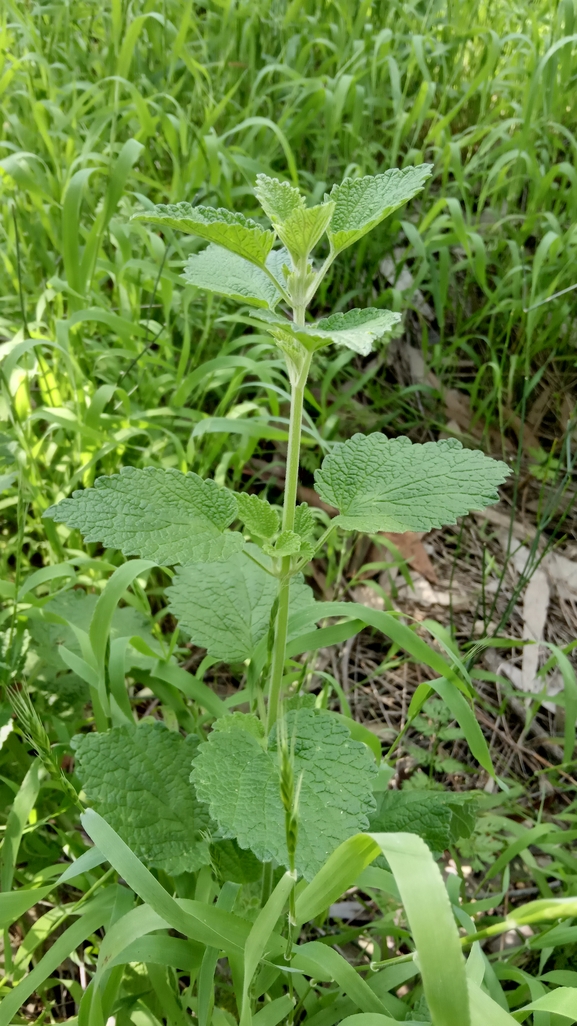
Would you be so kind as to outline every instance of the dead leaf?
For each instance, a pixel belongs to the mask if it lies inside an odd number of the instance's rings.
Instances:
[[[351,594],[355,602],[375,610],[383,611],[385,607],[384,598],[368,585],[360,585],[351,590]]]
[[[537,676],[542,649],[538,643],[544,639],[551,591],[550,585],[556,574],[566,581],[577,581],[577,566],[571,561],[555,553],[546,555],[537,569],[533,571],[524,591],[522,613],[524,623],[523,632],[523,640],[536,642],[523,647],[520,667],[510,660],[501,661],[499,670],[519,689],[527,693],[539,693],[545,690],[548,695],[552,696],[562,691],[564,686],[561,673],[557,670],[547,676],[546,680]],[[510,553],[510,565],[520,577],[526,572],[530,557],[530,550],[522,544]],[[508,534],[503,531],[499,535],[503,550],[507,550]]]
[[[412,590],[405,584],[399,591],[399,597],[406,601],[412,601],[422,607],[442,606],[446,608],[450,607],[455,611],[470,609],[472,601],[471,596],[455,590],[440,589],[433,587],[431,583],[418,573],[411,574],[413,586]]]
[[[522,613],[524,622],[523,639],[538,642],[543,640],[547,618],[550,596],[549,580],[546,573],[538,568],[534,573],[525,590]],[[522,656],[522,690],[529,692],[541,692],[544,682],[536,677],[539,666],[540,648],[538,644],[524,646]]]
[[[438,578],[436,572],[422,541],[425,534],[411,531],[403,533],[383,532],[379,533],[394,544],[405,561],[417,572],[433,584],[438,584]]]

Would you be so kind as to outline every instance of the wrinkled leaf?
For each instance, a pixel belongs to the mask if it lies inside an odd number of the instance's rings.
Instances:
[[[282,182],[261,173],[256,176],[256,182],[254,192],[267,217],[274,223],[282,223],[297,210],[302,210],[305,206],[304,199],[299,190],[287,182]]]
[[[295,262],[309,255],[325,232],[331,219],[334,208],[333,202],[327,202],[310,208],[297,207],[283,223],[273,222],[279,237]]]
[[[253,494],[239,493],[237,497],[238,509],[238,515],[251,535],[256,537],[270,539],[277,533],[280,525],[280,517],[278,511],[272,507],[268,501]]]
[[[195,255],[190,256],[184,268],[182,277],[189,284],[257,307],[274,309],[281,298],[280,292],[265,272],[239,255],[214,244],[210,244],[206,249]]]
[[[307,503],[303,502],[296,507],[294,523],[294,531],[301,536],[301,538],[306,539],[310,537],[314,530],[315,521],[311,510]]]
[[[243,541],[239,533],[225,532],[225,528],[236,518],[237,506],[234,495],[211,480],[204,480],[194,473],[185,474],[173,469],[123,467],[119,474],[98,478],[93,487],[74,492],[72,496],[49,508],[44,515],[81,531],[86,542],[100,542],[106,546],[120,549],[125,556],[135,555],[155,561],[160,565],[224,559],[242,547]]]
[[[263,550],[268,554],[277,558],[294,555],[300,552],[302,541],[301,536],[292,531],[288,530],[281,533],[274,544],[266,543],[263,544]]]
[[[294,745],[294,780],[301,777],[296,862],[297,870],[310,880],[320,869],[326,859],[342,841],[367,827],[368,817],[375,808],[371,788],[375,767],[374,760],[365,745],[352,740],[346,725],[325,711],[305,709],[289,712],[281,724],[290,745]],[[199,798],[208,804],[224,836],[236,838],[241,848],[249,848],[262,861],[274,860],[288,867],[285,833],[285,813],[280,794],[279,761],[277,725],[272,730],[265,748],[259,721],[254,717],[240,714],[219,720],[194,763],[192,776]],[[247,729],[246,719],[254,721],[254,730]]]
[[[336,507],[341,514],[335,520],[344,529],[370,532],[381,531],[426,531],[456,522],[457,517],[484,508],[498,499],[497,486],[503,482],[510,472],[504,463],[486,457],[481,451],[464,449],[459,441],[451,439],[414,445],[406,436],[390,440],[379,432],[366,436],[358,433],[344,443],[338,443],[323,461],[321,468],[315,475],[316,490],[324,501]]]
[[[133,215],[132,220],[147,222],[163,227],[168,227],[200,237],[223,247],[259,266],[264,264],[274,241],[274,233],[263,228],[255,221],[239,213],[229,211],[223,208],[215,208],[203,206],[193,206],[185,201],[170,205],[159,204],[151,210]]]
[[[409,200],[423,188],[425,181],[431,176],[432,164],[424,164],[403,169],[391,169],[376,176],[367,176],[357,179],[345,178],[340,185],[335,185],[327,198],[335,201],[335,208],[330,225],[328,234],[335,251],[339,252],[359,239],[377,225],[386,217]]]
[[[208,828],[209,820],[206,807],[198,802],[189,781],[191,765],[199,740],[191,736],[184,738],[177,732],[170,731],[161,723],[144,722],[135,727],[121,726],[102,733],[78,734],[71,740],[76,756],[76,769],[89,802],[121,837],[138,857],[150,865],[175,875],[187,871],[195,871],[209,861],[209,849],[201,834]]]
[[[369,308],[362,310],[356,309],[343,313],[334,314],[317,322],[298,327],[289,321],[272,321],[266,326],[269,333],[279,342],[298,341],[310,351],[322,348],[332,343],[345,346],[362,355],[368,355],[372,350],[374,340],[392,332],[401,321],[401,315],[392,311]]]
[[[194,644],[206,648],[209,655],[230,662],[241,661],[251,657],[257,644],[268,631],[272,606],[278,592],[278,581],[242,552],[232,555],[225,563],[194,564],[179,569],[166,593],[170,603],[169,608],[190,635]],[[311,624],[315,616],[315,604],[311,589],[304,582],[299,574],[290,583],[290,614],[311,607]],[[249,551],[263,562],[268,558],[255,547],[249,546]]]
[[[388,790],[377,794],[377,812],[371,817],[370,830],[377,832],[395,833],[402,832],[416,834],[423,838],[432,850],[439,853],[443,852],[459,838],[470,836],[475,824],[475,796],[465,793],[429,791],[395,791]]]

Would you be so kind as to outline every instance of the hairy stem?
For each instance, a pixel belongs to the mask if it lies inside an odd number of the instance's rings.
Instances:
[[[297,494],[304,391],[311,361],[312,354],[307,353],[301,365],[291,376],[291,406],[283,509],[282,530],[293,530],[294,524]],[[286,654],[289,608],[289,590],[292,573],[292,558],[288,556],[282,559],[278,598],[278,610],[276,624],[274,648],[271,667],[271,679],[268,704],[268,731],[277,720],[282,693],[282,681]],[[300,319],[304,324],[304,310],[295,306],[295,320]]]

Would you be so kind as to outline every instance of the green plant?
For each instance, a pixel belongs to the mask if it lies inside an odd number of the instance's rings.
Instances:
[[[87,842],[59,776],[59,760],[70,757],[70,738],[94,724],[86,696],[103,696],[97,741],[116,723],[121,741],[103,775],[119,781],[127,762],[114,763],[135,719],[160,716],[189,760],[198,737],[232,705],[231,679],[261,696],[269,646],[229,671],[191,654],[162,608],[166,571],[134,565],[136,580],[114,576],[118,550],[86,558],[77,539],[40,517],[49,505],[123,466],[188,469],[236,488],[241,480],[273,501],[279,492],[268,474],[286,437],[283,358],[257,320],[245,336],[246,312],[231,316],[232,301],[179,285],[177,273],[199,240],[125,221],[144,194],[159,202],[183,200],[254,210],[251,185],[256,171],[285,174],[321,199],[325,181],[374,173],[384,165],[434,161],[436,173],[422,197],[332,265],[313,303],[318,314],[370,304],[406,309],[405,332],[444,384],[458,389],[492,452],[528,419],[543,451],[544,494],[553,475],[571,480],[571,405],[575,367],[573,273],[575,109],[566,101],[573,87],[576,7],[572,0],[461,5],[262,0],[110,4],[79,0],[75,6],[7,3],[0,31],[3,101],[0,166],[2,426],[2,679],[25,673],[46,738],[20,701],[15,730],[7,701],[0,706],[2,834],[3,1021],[116,1018],[118,1026],[190,1022],[189,1011],[216,1026],[231,1024],[243,988],[237,950],[225,965],[198,940],[203,928],[184,919],[156,888],[145,891],[160,911],[131,906],[149,881],[133,863],[117,875]],[[471,903],[472,879],[447,881],[460,920],[513,931],[501,914],[528,891],[575,894],[574,807],[560,815],[575,740],[566,703],[566,764],[546,771],[558,790],[550,795],[532,779],[499,794],[501,816],[480,816],[474,836],[456,842],[462,857],[487,870],[488,881]],[[301,462],[311,473],[334,442],[360,430],[429,437],[446,426],[442,389],[399,379],[379,351],[366,360],[344,347],[328,347],[314,357]],[[252,923],[271,889],[261,863],[248,851],[211,835],[211,865],[172,876],[177,864],[172,847],[182,833],[199,843],[195,815],[168,830],[172,796],[147,794],[143,811],[152,825],[164,813],[163,852],[146,826],[132,843],[140,859],[165,858],[151,873],[177,901],[194,898],[217,919],[219,909]],[[372,971],[362,940],[369,939],[377,961],[393,937],[399,951],[412,951],[413,941],[391,876],[373,865],[355,880],[372,922],[341,927],[322,910],[301,936],[347,954],[395,1019],[429,1020],[414,958]],[[539,925],[500,952],[474,944],[467,971],[504,1009],[568,999],[549,990],[574,985],[575,929],[565,922]],[[447,665],[418,636],[351,604],[333,610],[327,627],[290,640],[284,685],[288,694],[309,678],[297,651],[352,636],[369,616],[374,632],[386,626],[397,635],[384,654],[393,663],[422,663],[436,676],[455,671],[451,684],[436,680],[443,702],[485,767],[491,767],[471,707],[470,648]],[[317,962],[309,991],[304,976],[262,964],[252,989],[260,1026],[282,1017],[334,1022],[375,1006],[337,959],[323,977]],[[455,810],[420,794],[411,824],[435,847],[455,840]],[[355,537],[336,529],[327,542],[326,581],[342,580]],[[380,757],[378,740],[349,719],[345,695],[340,697],[348,728]],[[554,487],[537,529],[555,519],[562,491]],[[287,804],[297,789],[288,745],[283,790]],[[356,850],[354,844],[329,864],[336,890],[347,885],[335,868]],[[388,767],[372,778],[379,806],[387,777]],[[385,822],[399,830],[408,822],[388,805]],[[187,768],[171,794],[190,796]],[[519,1012],[549,1026],[549,1011]],[[328,521],[315,511],[314,541]],[[421,901],[435,921],[435,904],[427,892]],[[490,1006],[481,1022],[498,1022],[499,1012]],[[113,827],[129,818],[120,802]],[[570,915],[571,906],[552,906],[552,915]],[[261,478],[252,456],[268,461]],[[190,737],[183,750],[176,727]]]
[[[254,1016],[259,963],[283,973],[283,956],[289,973],[351,975],[315,942],[297,945],[297,927],[321,913],[375,858],[385,856],[400,889],[419,957],[426,1000],[436,1026],[464,1025],[471,1020],[459,940],[435,863],[418,834],[429,836],[434,849],[470,830],[464,800],[436,796],[435,826],[422,826],[428,812],[413,794],[398,793],[392,808],[382,794],[378,809],[372,792],[377,774],[374,745],[351,720],[327,711],[286,677],[286,657],[324,645],[333,628],[314,629],[331,615],[351,619],[360,612],[354,604],[316,602],[301,573],[333,531],[430,530],[495,500],[509,468],[452,440],[413,446],[409,439],[360,434],[332,448],[315,477],[317,493],[339,511],[319,537],[311,508],[296,503],[305,387],[314,353],[334,343],[367,355],[376,339],[389,335],[400,323],[400,314],[380,309],[353,310],[310,322],[305,313],[334,259],[422,189],[431,167],[425,165],[342,182],[319,204],[308,208],[297,188],[260,174],[255,191],[272,228],[236,213],[183,203],[150,209],[134,218],[201,236],[210,246],[187,261],[184,281],[255,306],[259,323],[284,355],[291,391],[283,516],[261,496],[235,493],[195,474],[154,468],[125,468],[49,508],[44,516],[136,559],[119,566],[95,607],[82,656],[67,657],[90,686],[98,731],[74,738],[78,772],[89,805],[82,822],[99,849],[151,908],[186,933],[195,921],[195,936],[208,945],[202,964],[215,968],[211,950],[227,952],[234,980],[236,959],[242,954],[243,966],[235,991],[241,1025],[248,1026]],[[215,660],[247,663],[247,688],[224,705],[196,678],[197,695],[214,722],[207,736],[203,721],[186,740],[158,724],[135,724],[120,694],[110,688],[113,648],[106,643],[116,603],[128,585],[156,564],[170,569],[169,608],[185,632]],[[390,614],[379,613],[375,627],[443,672],[466,737],[489,768],[491,761],[479,731],[472,731],[466,689],[453,667]],[[197,902],[174,905],[140,861],[178,878],[212,866],[230,905],[226,912]],[[262,906],[248,934],[230,912],[236,887],[254,877],[262,873]],[[340,983],[361,1012],[384,1022],[387,1008],[353,971],[356,985]],[[149,651],[159,674],[174,682],[183,671]],[[311,253],[326,235],[327,253],[317,267]],[[444,959],[432,941],[437,928],[444,934]],[[277,929],[287,903],[289,912],[285,939]],[[387,832],[387,820],[404,825],[404,833]],[[423,908],[425,892],[439,919]],[[230,711],[246,702],[250,712]]]

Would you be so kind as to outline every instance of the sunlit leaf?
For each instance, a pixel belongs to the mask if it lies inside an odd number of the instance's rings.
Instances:
[[[86,542],[100,542],[108,547],[120,549],[126,556],[135,555],[154,560],[160,565],[225,559],[243,546],[242,534],[224,531],[237,515],[237,504],[234,495],[211,480],[204,480],[194,473],[185,474],[173,469],[123,467],[119,474],[98,478],[93,487],[74,492],[72,496],[49,508],[43,515],[81,532]]]
[[[403,169],[390,169],[382,174],[354,179],[346,177],[340,185],[334,185],[327,199],[335,201],[335,207],[328,233],[334,250],[338,252],[349,246],[375,227],[386,217],[409,200],[423,188],[425,182],[431,176],[432,164],[424,164]]]
[[[426,531],[456,522],[456,518],[473,510],[481,510],[498,499],[497,488],[511,472],[505,464],[487,457],[482,452],[463,448],[459,441],[451,439],[414,445],[407,437],[389,439],[379,432],[367,436],[358,433],[344,443],[337,443],[315,475],[315,484],[319,497],[340,510],[336,522],[346,530],[403,532],[408,531]]]
[[[132,219],[174,229],[200,237],[223,247],[259,266],[264,264],[274,242],[274,233],[261,227],[257,222],[241,214],[224,209],[204,206],[193,206],[185,201],[176,204],[168,205],[160,204],[149,210],[135,214]]]

